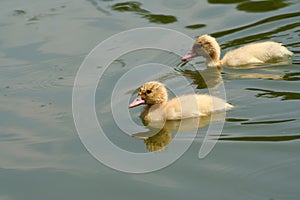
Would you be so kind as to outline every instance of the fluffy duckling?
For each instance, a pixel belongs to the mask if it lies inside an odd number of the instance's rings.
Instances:
[[[201,35],[196,41],[193,46],[191,51],[186,54],[181,60],[186,61],[187,59],[199,56],[203,56],[206,60],[206,65],[209,67],[220,67],[224,65],[231,67],[253,64],[258,64],[282,61],[286,60],[294,54],[280,43],[275,42],[271,41],[257,43],[253,43],[246,45],[234,50],[227,52],[224,56],[222,60],[220,60],[220,53],[221,49],[218,43],[215,38],[209,35]]]
[[[176,120],[209,115],[211,112],[228,110],[234,106],[227,103],[222,99],[212,96],[204,94],[191,94],[173,98],[168,101],[168,95],[166,87],[161,83],[156,81],[152,81],[146,83],[140,87],[138,94],[138,98],[133,101],[129,106],[129,109],[142,104],[147,104],[148,106],[142,114],[142,118],[148,122],[168,120]]]

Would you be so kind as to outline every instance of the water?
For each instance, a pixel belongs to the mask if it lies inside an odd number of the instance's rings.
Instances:
[[[299,151],[299,118],[300,96],[299,89],[300,71],[299,38],[300,4],[297,0],[249,1],[242,0],[222,1],[164,1],[160,0],[127,2],[117,1],[78,0],[70,2],[58,0],[54,1],[0,1],[0,120],[1,124],[0,139],[0,200],[23,199],[159,199],[165,198],[187,199],[299,199],[300,160],[298,155]],[[272,40],[283,43],[295,54],[290,64],[266,65],[253,68],[237,69],[224,67],[222,73],[228,101],[236,107],[227,114],[222,134],[212,152],[204,159],[198,159],[198,152],[207,126],[201,127],[193,144],[181,158],[167,168],[151,173],[138,175],[122,173],[104,166],[90,155],[80,141],[76,131],[72,115],[72,88],[77,71],[85,56],[100,42],[122,31],[143,26],[157,26],[176,30],[195,38],[200,35],[208,33],[217,38],[222,48],[222,53],[248,43],[267,40]],[[146,50],[127,53],[111,64],[97,88],[96,99],[97,114],[105,130],[110,133],[108,137],[122,148],[136,152],[149,152],[143,141],[124,135],[118,128],[112,118],[110,104],[111,91],[119,78],[133,66],[154,61],[175,67],[180,65],[180,57],[166,52]],[[193,67],[205,70],[203,59],[196,59],[182,67],[174,74],[167,73],[159,79],[177,89],[179,93],[184,92],[187,85],[178,84],[175,77],[183,75],[195,90],[200,93],[207,93],[205,85]],[[129,112],[136,123],[143,126],[137,114],[142,110],[138,108]]]

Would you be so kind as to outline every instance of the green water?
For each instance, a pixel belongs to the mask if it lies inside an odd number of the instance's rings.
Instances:
[[[300,29],[300,5],[298,0],[276,0],[254,1],[249,0],[211,1],[165,1],[161,0],[149,1],[80,0],[68,1],[0,1],[0,181],[0,200],[57,199],[221,199],[300,199],[300,161],[299,157],[300,103],[300,67],[299,43]],[[145,174],[129,174],[110,169],[97,160],[85,149],[78,136],[72,116],[72,92],[74,80],[78,69],[85,57],[98,43],[119,32],[144,26],[157,26],[176,30],[195,38],[200,35],[208,33],[217,38],[222,48],[222,53],[248,43],[269,40],[280,42],[295,53],[290,64],[266,65],[253,68],[236,69],[224,67],[222,73],[227,99],[235,108],[227,113],[223,131],[216,145],[210,154],[202,160],[197,157],[203,138],[203,133],[207,127],[200,128],[195,140],[186,153],[173,164],[161,170]],[[144,50],[126,54],[117,59],[105,73],[98,86],[95,100],[98,117],[109,138],[121,147],[134,152],[148,152],[144,142],[124,135],[112,119],[110,103],[111,91],[119,78],[133,66],[150,62],[155,62],[177,67],[181,65],[180,57],[162,51]],[[205,71],[204,60],[200,58],[187,63],[178,70],[178,74],[187,78],[198,93],[208,92],[200,76],[193,71],[193,66]],[[184,92],[185,86],[177,84],[171,74],[161,79]],[[137,115],[142,109],[138,108],[129,112],[136,124],[143,125]]]

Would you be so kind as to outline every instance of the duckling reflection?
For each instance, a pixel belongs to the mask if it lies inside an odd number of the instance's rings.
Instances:
[[[224,120],[225,116],[225,112],[219,112],[217,113],[213,113],[212,115],[204,116],[196,118],[192,118],[179,120],[175,120],[162,122],[156,122],[148,123],[148,125],[146,121],[143,121],[144,125],[150,130],[148,132],[138,133],[131,135],[135,138],[144,140],[145,145],[148,150],[154,152],[160,152],[166,149],[168,145],[172,141],[174,134],[182,134],[185,132],[197,130],[202,128],[210,124],[211,122]]]
[[[232,68],[243,68],[243,71],[229,71],[223,72],[223,67],[213,67],[207,68],[203,70],[182,70],[183,75],[193,80],[192,84],[196,85],[197,89],[216,88],[224,81],[221,76],[222,72],[227,78],[232,79],[238,78],[241,79],[256,79],[279,80],[285,80],[288,75],[284,74],[277,74],[282,72],[279,66],[284,66],[291,61],[283,61],[278,63],[272,63],[272,66],[278,66],[278,68],[269,68],[270,64],[250,64],[241,66],[231,67]],[[249,71],[252,71],[255,70],[255,73],[249,73]],[[182,66],[187,65],[186,61]]]
[[[216,88],[223,82],[221,76],[222,68],[208,68],[204,70],[184,70],[183,73],[184,76],[188,77],[193,80],[192,84],[197,86],[197,89]]]
[[[171,131],[166,128],[164,128],[160,130],[155,134],[150,137],[146,137],[147,133],[133,134],[133,136],[134,138],[143,139],[146,146],[147,150],[154,152],[159,152],[164,150],[171,141],[172,139],[172,135]]]
[[[257,67],[254,69],[247,68],[250,70],[236,71],[226,72],[226,77],[232,79],[238,78],[241,79],[256,79],[275,80],[287,80],[289,75],[285,73],[282,73],[282,69],[280,67],[278,68],[269,68],[269,65],[262,65],[258,67]],[[285,66],[282,62],[281,64],[277,66]],[[251,71],[253,73],[248,73]]]

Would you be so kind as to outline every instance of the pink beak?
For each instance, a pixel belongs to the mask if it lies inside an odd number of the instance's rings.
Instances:
[[[189,51],[186,55],[182,57],[182,61],[186,61],[191,58],[198,56],[195,52],[191,51]]]
[[[146,103],[145,100],[143,100],[139,95],[129,106],[129,108],[132,108],[142,104],[145,104]]]

